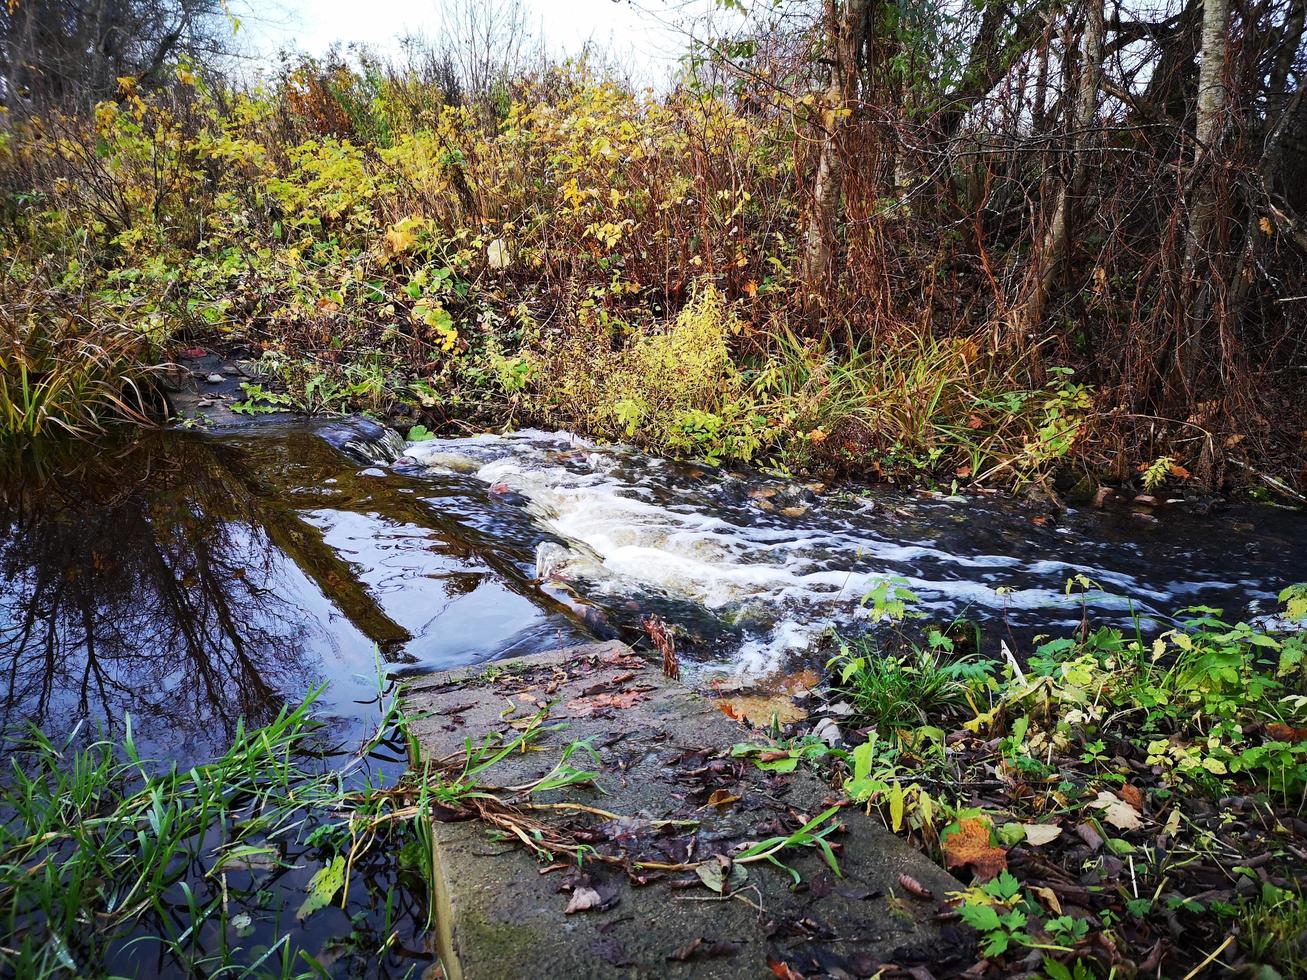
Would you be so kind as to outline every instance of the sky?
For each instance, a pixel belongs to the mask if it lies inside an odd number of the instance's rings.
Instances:
[[[292,49],[319,56],[334,42],[361,42],[385,54],[399,54],[399,38],[414,33],[438,37],[442,0],[248,0],[241,21],[246,46],[270,64],[280,49]],[[612,50],[620,63],[652,78],[666,74],[685,47],[686,36],[674,27],[710,7],[711,0],[526,0],[530,22],[552,54],[577,54],[589,41]],[[497,3],[503,0],[454,0],[458,2]]]

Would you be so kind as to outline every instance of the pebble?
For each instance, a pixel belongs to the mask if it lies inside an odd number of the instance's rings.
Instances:
[[[211,373],[206,378],[206,382],[210,384],[221,384],[224,380],[223,375],[216,373]]]

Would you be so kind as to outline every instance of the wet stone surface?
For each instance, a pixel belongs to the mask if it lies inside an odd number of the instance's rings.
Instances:
[[[466,808],[446,810],[434,826],[439,876],[444,893],[437,912],[439,943],[448,976],[483,978],[534,976],[769,976],[784,963],[800,975],[871,976],[890,964],[906,968],[920,961],[969,963],[973,946],[965,930],[935,917],[939,901],[960,884],[856,808],[838,812],[844,827],[829,838],[839,861],[837,876],[811,847],[777,855],[802,876],[797,888],[784,870],[764,862],[732,864],[744,844],[789,834],[831,806],[837,794],[808,772],[766,773],[729,751],[751,733],[725,716],[712,701],[690,691],[616,641],[415,678],[405,697],[426,762],[464,758],[467,738],[478,744],[487,734],[520,730],[547,707],[549,723],[567,724],[486,771],[484,781],[502,787],[520,787],[550,772],[568,743],[586,738],[599,759],[575,753],[570,763],[599,773],[593,783],[526,797],[501,789],[509,817],[534,838],[594,848],[581,867],[567,852],[540,859]],[[914,898],[900,881],[905,874],[933,893],[934,899]]]

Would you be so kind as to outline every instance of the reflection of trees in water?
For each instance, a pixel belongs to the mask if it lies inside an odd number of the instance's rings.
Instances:
[[[146,441],[111,462],[101,457],[70,476],[31,465],[8,465],[0,479],[0,575],[7,584],[0,594],[0,720],[7,724],[27,717],[55,733],[84,718],[116,726],[128,711],[147,738],[165,736],[208,744],[228,740],[238,719],[261,725],[272,719],[286,696],[302,694],[321,667],[303,652],[312,625],[285,592],[294,568],[266,534],[259,512],[265,506],[231,475],[211,446],[197,439],[164,436]],[[178,744],[168,754],[189,755]]]

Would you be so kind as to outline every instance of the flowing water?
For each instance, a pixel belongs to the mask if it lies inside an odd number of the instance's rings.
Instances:
[[[371,423],[340,422],[204,435],[181,431],[154,434],[118,448],[92,452],[86,447],[4,461],[0,485],[0,724],[8,736],[30,721],[59,737],[75,727],[120,736],[128,713],[143,753],[185,765],[228,745],[239,721],[262,725],[321,681],[330,685],[319,706],[335,743],[347,752],[377,723],[381,677],[485,661],[615,634],[636,639],[642,615],[652,612],[682,628],[681,661],[694,682],[723,673],[757,681],[825,659],[824,632],[865,628],[858,600],[884,575],[902,577],[934,620],[962,616],[1019,640],[1080,622],[1081,600],[1065,595],[1066,579],[1081,574],[1098,583],[1087,599],[1095,615],[1118,619],[1205,603],[1240,618],[1271,612],[1278,589],[1307,577],[1307,519],[1297,510],[1236,505],[1205,518],[1171,507],[1158,516],[1086,509],[1051,518],[1009,501],[871,490],[840,491],[743,472],[678,464],[556,432],[444,439],[412,444]],[[316,925],[326,941],[350,922],[323,912]],[[301,889],[309,867],[285,887]]]
[[[29,720],[60,732],[83,720],[115,730],[130,710],[138,739],[180,762],[201,758],[229,739],[239,718],[262,724],[317,682],[328,681],[332,720],[343,739],[368,726],[379,673],[415,672],[489,660],[617,633],[634,639],[642,615],[651,611],[686,630],[681,655],[694,674],[730,673],[757,679],[812,662],[826,627],[856,628],[861,596],[886,575],[904,578],[934,620],[961,616],[1023,635],[1067,628],[1082,617],[1080,599],[1064,594],[1068,577],[1084,574],[1099,585],[1088,597],[1093,613],[1118,619],[1196,604],[1222,607],[1234,618],[1269,612],[1282,585],[1307,578],[1307,520],[1300,512],[1267,506],[1233,506],[1206,518],[1171,509],[1157,519],[1129,511],[1076,510],[1052,520],[1013,502],[875,490],[853,493],[661,460],[619,447],[598,447],[564,433],[527,432],[405,444],[393,433],[367,423],[332,423],[206,436],[182,431],[156,434],[109,453],[9,462],[0,485],[0,727]]]

